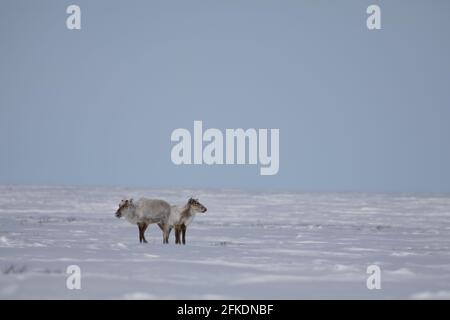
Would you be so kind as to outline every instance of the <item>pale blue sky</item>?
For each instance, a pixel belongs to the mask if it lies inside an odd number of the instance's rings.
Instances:
[[[38,184],[193,187],[219,187],[339,191],[401,191],[450,192],[450,0],[418,1],[286,1],[243,0],[187,1],[33,1],[1,0],[0,8],[0,184]],[[178,127],[192,129],[194,120],[202,120],[205,128],[280,128],[280,170],[276,176],[260,176],[257,166],[174,166],[170,160],[171,132]],[[82,31],[70,31],[65,28],[66,6],[77,3],[82,8]],[[378,3],[382,10],[382,31],[368,31],[365,24],[367,5]]]

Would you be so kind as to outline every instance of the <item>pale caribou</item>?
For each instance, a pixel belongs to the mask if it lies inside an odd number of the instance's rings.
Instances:
[[[173,227],[175,231],[176,244],[186,243],[186,231],[187,227],[192,221],[196,213],[200,212],[205,213],[208,209],[200,203],[197,199],[190,198],[186,204],[182,206],[172,206],[164,200],[142,198],[134,203],[133,199],[121,201],[115,215],[118,218],[124,217],[127,221],[138,226],[139,234],[139,241],[146,243],[145,232],[148,226],[153,223],[157,223],[163,233],[163,243],[168,245],[170,233]]]

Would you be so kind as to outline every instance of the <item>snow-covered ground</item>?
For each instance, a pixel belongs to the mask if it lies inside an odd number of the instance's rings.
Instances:
[[[177,299],[254,298],[258,299],[351,298],[450,298],[450,195],[334,193],[247,192],[236,190],[182,190],[0,186],[0,299],[30,298],[35,299],[49,298],[66,299],[94,298],[99,299],[144,298]],[[149,244],[139,244],[137,227],[114,216],[119,201],[125,197],[138,198],[142,196],[162,198],[174,203],[183,203],[193,194],[209,209],[205,215],[198,215],[188,229],[186,246],[175,246],[172,232],[169,245],[163,245],[161,233],[157,226],[151,225],[145,234]],[[66,267],[77,264],[81,269],[81,290],[67,290],[66,285]],[[381,290],[367,290],[367,267],[373,263],[381,268]]]

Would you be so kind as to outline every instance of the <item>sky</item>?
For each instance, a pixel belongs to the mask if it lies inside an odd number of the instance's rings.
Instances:
[[[65,1],[1,0],[0,9],[0,184],[75,185],[98,186],[232,188],[275,190],[390,192],[450,192],[450,4],[449,0],[343,1],[257,0]],[[279,128],[279,173],[262,177],[256,165],[175,165],[171,160],[171,133],[179,127],[193,132],[194,120],[202,120],[204,129]],[[68,30],[66,7],[75,3],[81,7],[81,30]],[[381,7],[381,30],[368,30],[366,7],[375,3]]]

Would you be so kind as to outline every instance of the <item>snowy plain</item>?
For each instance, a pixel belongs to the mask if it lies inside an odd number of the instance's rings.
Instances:
[[[450,299],[450,194],[310,193],[278,192],[253,192],[237,190],[200,190],[0,186],[0,299],[316,299]],[[113,216],[122,197],[137,199],[141,196],[164,199],[175,204],[182,204],[191,196],[196,196],[208,209],[207,214],[198,214],[187,230],[187,246],[175,246],[172,232],[169,245],[163,245],[161,232],[156,225],[151,225],[146,232],[147,244],[139,244],[137,227]],[[66,285],[68,265],[79,265],[82,274],[80,290],[67,290]],[[381,268],[381,290],[367,290],[367,267],[373,263]]]

